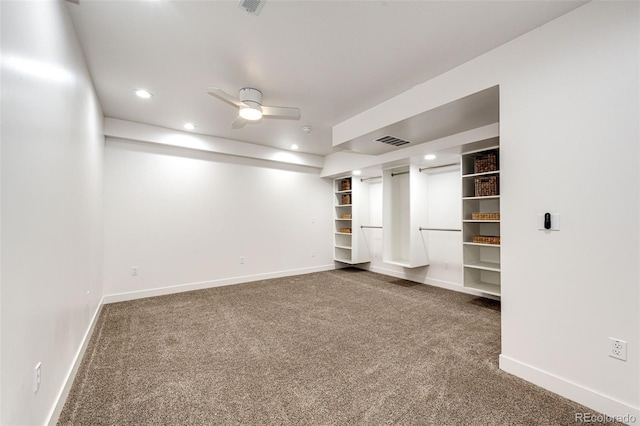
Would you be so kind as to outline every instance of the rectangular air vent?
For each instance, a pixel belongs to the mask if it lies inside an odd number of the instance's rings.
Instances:
[[[239,0],[238,6],[246,11],[251,14],[258,15],[262,9],[266,0]]]
[[[392,136],[388,135],[379,138],[374,140],[378,142],[379,142],[398,147],[399,146],[405,145],[411,143],[410,141],[405,140]]]

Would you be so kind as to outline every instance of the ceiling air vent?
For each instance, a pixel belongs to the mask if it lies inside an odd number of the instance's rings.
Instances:
[[[251,14],[258,15],[262,9],[266,0],[239,0],[238,7],[243,8],[247,12]]]
[[[405,145],[411,143],[410,141],[405,140],[392,136],[388,135],[379,138],[374,140],[378,142],[379,142],[398,147],[399,146]]]

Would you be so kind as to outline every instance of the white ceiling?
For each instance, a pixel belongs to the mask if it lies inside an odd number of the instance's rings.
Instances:
[[[250,15],[237,6],[237,1],[170,1],[164,0],[116,1],[80,0],[79,4],[68,4],[105,116],[181,130],[185,122],[194,122],[198,133],[287,149],[295,142],[302,152],[324,156],[332,152],[331,131],[332,126],[502,44],[584,4],[580,1],[292,1],[268,0],[259,16]],[[259,123],[235,130],[229,126],[237,114],[237,108],[205,93],[208,86],[216,86],[235,96],[241,87],[254,87],[263,91],[263,104],[301,107],[302,115],[299,121],[265,118]],[[132,95],[136,88],[146,88],[155,95],[151,100],[142,100]],[[301,130],[304,125],[312,125],[313,131],[307,135]]]

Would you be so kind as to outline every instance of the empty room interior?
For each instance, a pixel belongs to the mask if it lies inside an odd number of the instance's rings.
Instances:
[[[640,424],[640,3],[636,1],[190,1],[10,0],[1,2],[0,293],[0,421],[1,425],[150,424]]]

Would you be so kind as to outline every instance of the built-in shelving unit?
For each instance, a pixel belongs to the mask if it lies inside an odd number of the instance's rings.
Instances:
[[[425,223],[426,207],[426,176],[419,171],[418,165],[413,164],[385,170],[383,172],[383,262],[409,268],[421,267],[429,264],[425,238],[420,228]]]
[[[500,184],[499,151],[498,146],[480,151],[466,153],[461,156],[462,185],[463,221],[462,227],[463,233],[463,265],[464,275],[463,282],[464,286],[490,295],[501,296],[500,234]]]
[[[369,192],[360,179],[351,177],[343,177],[334,180],[334,260],[342,263],[353,264],[370,262],[370,253],[361,226],[367,223],[369,215]]]

